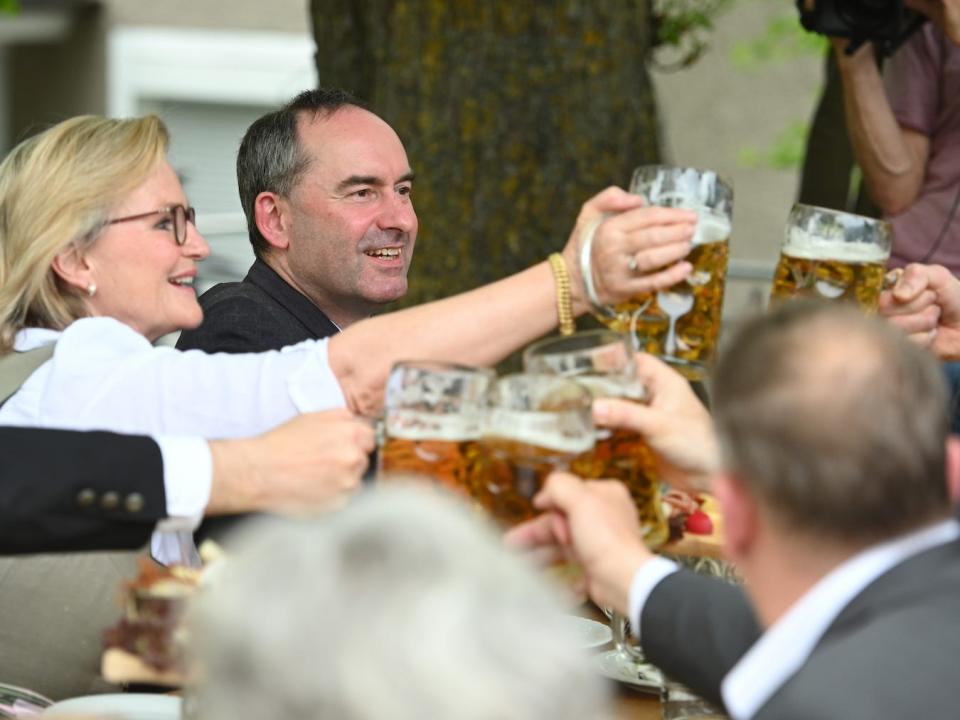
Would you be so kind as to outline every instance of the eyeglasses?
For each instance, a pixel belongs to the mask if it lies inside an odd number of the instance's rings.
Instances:
[[[176,243],[181,246],[185,244],[187,237],[187,223],[195,225],[196,212],[194,207],[188,207],[177,204],[155,210],[139,214],[108,220],[108,225],[137,220],[156,215],[167,215],[172,222],[172,230]]]

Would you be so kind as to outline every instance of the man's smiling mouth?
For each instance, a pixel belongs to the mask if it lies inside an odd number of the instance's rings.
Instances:
[[[365,251],[365,254],[371,257],[386,259],[398,259],[402,254],[402,247],[391,247],[389,248],[383,248]]]

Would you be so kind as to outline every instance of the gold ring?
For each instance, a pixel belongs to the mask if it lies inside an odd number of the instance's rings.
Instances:
[[[630,272],[636,272],[638,269],[638,263],[635,254],[628,259],[627,267]]]
[[[899,281],[903,273],[903,268],[895,268],[886,273],[883,280],[883,289],[888,290],[894,287]]]

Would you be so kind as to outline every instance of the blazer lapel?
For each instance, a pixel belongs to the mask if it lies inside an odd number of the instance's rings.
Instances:
[[[257,286],[283,307],[311,334],[314,340],[337,334],[339,330],[323,311],[308,298],[292,287],[271,268],[258,258],[251,267],[244,280]]]

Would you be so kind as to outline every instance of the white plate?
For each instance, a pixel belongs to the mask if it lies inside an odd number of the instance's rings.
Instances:
[[[638,665],[616,650],[611,650],[596,655],[592,660],[600,673],[609,678],[628,685],[638,690],[658,695],[664,684],[663,674],[654,666],[649,664]]]
[[[104,720],[179,720],[181,716],[181,699],[173,696],[153,694],[130,694],[114,694],[94,695],[70,699],[58,702],[45,710],[40,717],[59,717],[79,715],[95,716]]]
[[[610,642],[612,638],[611,629],[606,625],[583,617],[572,615],[566,615],[564,621],[569,625],[571,634],[578,646],[584,649],[588,649],[600,647]]]

